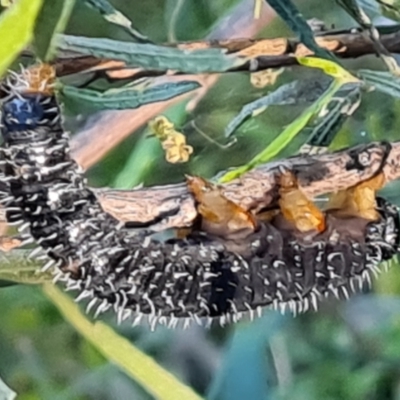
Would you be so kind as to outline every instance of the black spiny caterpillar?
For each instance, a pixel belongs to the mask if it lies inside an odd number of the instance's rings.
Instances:
[[[59,106],[53,94],[29,82],[30,75],[26,71],[24,77],[10,77],[3,85],[2,91],[7,94],[1,105],[1,131],[4,141],[2,152],[4,163],[5,178],[9,186],[4,203],[7,208],[7,220],[17,225],[45,251],[49,260],[44,268],[55,267],[55,273],[65,278],[66,286],[79,292],[78,298],[88,300],[88,308],[97,307],[96,315],[112,307],[121,321],[133,315],[138,322],[142,315],[148,315],[152,324],[158,321],[173,326],[181,318],[198,321],[204,317],[218,317],[222,323],[240,318],[243,313],[260,313],[263,306],[287,307],[294,311],[305,311],[311,306],[315,308],[320,297],[332,294],[348,297],[348,288],[370,279],[370,272],[375,272],[382,261],[391,259],[397,251],[399,242],[399,220],[396,208],[382,199],[378,199],[378,221],[372,221],[359,217],[342,217],[332,212],[326,213],[326,228],[322,233],[298,232],[279,215],[269,222],[258,221],[254,230],[228,238],[201,232],[193,233],[185,239],[176,239],[161,243],[143,235],[135,235],[102,209],[94,194],[87,186],[82,172],[69,155],[69,137],[62,127]]]

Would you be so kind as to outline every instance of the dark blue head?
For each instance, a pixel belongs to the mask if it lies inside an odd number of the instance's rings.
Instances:
[[[34,95],[29,96],[19,97],[14,97],[11,99],[4,102],[2,106],[2,123],[8,131],[17,131],[34,129],[37,127],[44,116],[44,110],[39,98]]]

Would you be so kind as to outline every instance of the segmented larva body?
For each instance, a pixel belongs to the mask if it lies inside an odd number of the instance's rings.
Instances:
[[[9,82],[4,88],[9,94],[2,103],[1,131],[4,141],[2,149],[5,174],[9,187],[8,197],[5,201],[8,222],[19,225],[45,252],[49,260],[44,268],[55,267],[55,272],[66,277],[67,288],[78,290],[80,299],[88,299],[88,308],[97,307],[96,315],[112,307],[117,312],[119,320],[134,316],[148,315],[152,321],[168,322],[173,326],[179,318],[199,320],[204,317],[219,317],[221,322],[239,319],[243,313],[260,311],[261,307],[271,305],[290,308],[294,311],[306,311],[310,305],[316,308],[318,299],[331,293],[345,297],[355,281],[364,282],[381,262],[389,259],[396,253],[399,241],[399,221],[396,208],[382,199],[378,200],[379,222],[370,222],[361,218],[340,218],[331,213],[327,215],[327,229],[321,233],[308,234],[297,232],[278,216],[273,221],[261,223],[257,232],[231,240],[212,238],[200,232],[185,239],[158,242],[145,235],[133,234],[118,221],[104,212],[95,196],[87,186],[81,170],[69,155],[69,137],[62,127],[60,109],[52,93],[34,92],[13,88]]]

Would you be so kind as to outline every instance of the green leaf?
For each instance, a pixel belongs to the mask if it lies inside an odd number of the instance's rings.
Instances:
[[[384,13],[385,16],[393,17],[397,20],[400,20],[400,1],[398,0],[377,0],[380,5],[382,6]]]
[[[306,143],[301,147],[300,152],[309,154],[316,151],[320,152],[325,151],[332,142],[339,131],[349,116],[351,116],[359,106],[361,101],[361,91],[363,84],[358,78],[336,63],[328,60],[321,59],[314,57],[298,57],[297,59],[300,64],[309,67],[321,69],[324,73],[333,77],[340,86],[334,95],[311,120],[307,125],[303,131],[309,131],[309,137]]]
[[[307,109],[294,121],[274,140],[260,153],[245,165],[231,170],[225,173],[220,179],[221,182],[228,182],[239,177],[244,173],[252,169],[261,164],[269,161],[276,156],[301,132],[307,127],[311,128],[309,143],[301,150],[304,151],[311,146],[315,146],[319,143],[323,145],[331,142],[345,120],[359,105],[359,95],[358,91],[361,89],[362,83],[359,79],[340,66],[336,62],[315,57],[298,57],[297,61],[302,65],[314,68],[322,69],[327,75],[331,76],[335,79],[330,86],[318,100]],[[337,96],[337,92],[345,86],[341,95]],[[348,101],[344,99],[348,94],[350,97]]]
[[[399,21],[400,19],[400,1],[398,0],[376,0],[376,2],[380,5],[382,14],[386,17],[389,18]]]
[[[127,31],[133,38],[139,42],[143,43],[147,43],[151,42],[147,37],[142,34],[137,30],[133,28],[132,22],[122,13],[116,9],[106,0],[84,0],[85,3],[100,13],[103,17],[107,21],[121,27]]]
[[[352,17],[363,27],[365,28],[369,28],[372,24],[370,19],[365,13],[363,9],[356,0],[336,0],[337,3]]]
[[[396,75],[400,75],[400,68],[397,63],[394,57],[390,53],[383,45],[380,41],[379,32],[372,22],[369,16],[365,12],[363,8],[360,5],[357,0],[336,0],[336,1],[354,20],[358,22],[361,27],[368,31],[371,40],[376,50],[390,71],[396,74]],[[387,0],[384,2],[390,3],[394,3],[394,0]]]
[[[324,73],[334,78],[338,83],[343,84],[349,82],[358,82],[359,80],[353,75],[348,71],[335,62],[318,58],[319,57],[296,57],[299,64],[304,66],[321,69]]]
[[[357,0],[358,5],[368,12],[373,16],[379,16],[383,15],[387,18],[397,21],[400,20],[400,0]]]
[[[213,380],[207,399],[210,400],[226,400],[261,399],[266,400],[276,398],[272,395],[267,377],[272,375],[276,372],[271,370],[271,363],[266,353],[270,343],[276,335],[280,333],[284,324],[289,318],[269,310],[265,316],[254,321],[248,324],[242,323],[236,328],[224,354],[221,366]]]
[[[143,353],[135,347],[126,339],[120,336],[108,326],[101,322],[91,323],[81,312],[78,306],[66,295],[62,292],[54,285],[50,283],[43,285],[43,290],[46,295],[59,310],[66,320],[88,341],[94,345],[103,356],[116,365],[137,382],[151,395],[156,399],[161,400],[201,400],[201,398],[188,387],[178,381],[171,373],[157,365],[153,359]]]
[[[32,38],[35,22],[42,4],[43,0],[20,0],[14,4],[7,10],[0,15],[0,36],[1,40],[0,51],[0,76],[5,72],[10,65],[23,49],[28,45]]]
[[[243,174],[259,165],[267,162],[276,156],[301,132],[312,119],[314,117],[320,113],[333,97],[334,95],[341,86],[338,82],[334,81],[321,97],[301,114],[300,116],[284,129],[281,134],[270,143],[262,152],[257,155],[245,165],[228,171],[220,178],[220,182],[225,183],[237,178]]]
[[[76,0],[45,0],[37,21],[34,34],[35,38],[34,42],[36,53],[41,60],[48,61],[55,55],[56,34],[63,32],[65,29],[73,9]]]
[[[361,100],[361,96],[362,82],[352,82],[345,84],[337,90],[335,94],[331,99],[312,120],[305,129],[306,132],[309,131],[309,137],[305,145],[302,147],[301,152],[311,153],[311,147],[316,148],[327,148],[331,143],[348,118],[356,111],[360,104]]]
[[[330,82],[308,79],[306,80],[296,81],[285,84],[281,86],[276,90],[252,102],[245,105],[241,110],[238,115],[233,118],[227,126],[225,130],[225,137],[230,137],[239,126],[247,119],[257,113],[257,116],[261,111],[265,111],[270,105],[282,105],[308,103],[316,101],[327,88]]]
[[[326,50],[321,48],[315,41],[314,34],[311,28],[300,12],[290,0],[266,0],[267,2],[287,24],[294,33],[299,36],[299,39],[311,50],[319,57],[332,60],[336,60],[333,54]]]
[[[361,8],[370,13],[370,15],[375,17],[384,15],[385,17],[396,21],[400,20],[400,0],[357,0],[357,2]]]
[[[358,3],[361,8],[372,14],[376,15],[380,15],[381,13],[380,7],[379,6],[375,0],[358,0]]]
[[[29,259],[27,257],[27,252],[20,250],[13,250],[13,252],[2,255],[0,259],[0,280],[25,284],[41,284],[52,279],[52,277],[50,273],[40,271],[41,264],[37,260]]]
[[[165,71],[166,70],[173,70],[185,73],[222,72],[245,63],[246,59],[239,59],[238,57],[227,55],[226,50],[212,48],[208,49],[186,50],[172,47],[138,43],[133,43],[108,39],[102,39],[61,35],[58,47],[61,51],[74,51],[86,55],[90,55],[101,58],[120,60],[126,62],[128,66],[134,66],[148,69]]]
[[[0,399],[3,400],[14,400],[16,397],[16,393],[6,386],[6,385],[0,378]]]
[[[143,105],[167,100],[188,92],[193,91],[201,86],[197,81],[181,81],[177,82],[165,83],[146,88],[139,90],[135,86],[131,87],[127,86],[117,89],[110,89],[104,92],[100,92],[92,89],[78,89],[72,86],[63,86],[61,90],[64,96],[71,99],[85,102],[87,107],[95,110],[114,109],[130,109],[137,108]]]
[[[391,73],[387,71],[359,70],[358,74],[366,83],[370,85],[377,90],[384,93],[396,98],[400,98],[400,77],[396,76]]]

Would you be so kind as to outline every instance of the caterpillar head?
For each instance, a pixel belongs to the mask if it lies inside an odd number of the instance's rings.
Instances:
[[[12,140],[16,140],[20,138],[29,136],[30,132],[41,126],[51,124],[57,116],[58,107],[54,97],[54,91],[55,73],[54,68],[46,64],[43,64],[26,69],[23,69],[19,75],[11,71],[1,85],[0,91],[2,95],[2,113],[1,118],[2,134],[5,141]]]
[[[41,140],[47,138],[49,135],[54,134],[54,127],[58,124],[61,117],[60,111],[54,96],[40,94],[24,93],[11,96],[4,101],[2,107],[1,124],[1,133],[5,142],[10,144],[28,140],[33,141]]]

